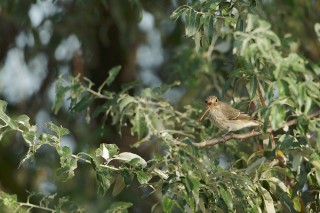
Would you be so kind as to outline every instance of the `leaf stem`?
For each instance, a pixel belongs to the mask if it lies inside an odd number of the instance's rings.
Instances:
[[[40,206],[29,203],[23,203],[19,202],[19,205],[22,207],[28,207],[32,209],[33,208],[35,208],[45,210],[50,212],[54,212],[57,210],[51,209],[47,207]]]

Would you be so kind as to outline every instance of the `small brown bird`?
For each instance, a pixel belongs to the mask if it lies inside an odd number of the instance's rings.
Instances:
[[[211,120],[215,123],[215,125],[222,129],[227,130],[227,132],[222,136],[224,136],[230,132],[239,130],[243,128],[259,126],[260,122],[256,120],[253,120],[249,115],[242,112],[218,100],[217,97],[213,96],[208,96],[205,101],[207,105],[206,111],[201,115],[200,122],[208,111],[209,111]]]

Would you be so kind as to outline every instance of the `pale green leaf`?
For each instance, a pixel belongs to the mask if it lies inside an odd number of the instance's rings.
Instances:
[[[255,96],[258,84],[257,79],[254,77],[253,76],[250,80],[250,85],[249,89],[250,88],[248,92],[249,92],[250,99],[252,100]]]
[[[182,7],[179,7],[174,11],[173,12],[170,16],[170,18],[175,20],[176,21],[188,8],[184,6],[180,6]]]
[[[258,186],[257,185],[258,189],[259,190],[264,202],[265,211],[268,213],[276,213],[274,206],[274,203],[272,198],[270,194],[266,189],[259,185]]]
[[[15,119],[17,123],[21,124],[29,129],[31,127],[29,122],[30,120],[30,118],[26,115],[21,115],[19,116]]]
[[[66,181],[70,179],[74,176],[74,171],[77,167],[77,159],[72,156],[72,153],[70,148],[65,146],[60,149],[57,149],[57,151],[60,156],[60,167],[57,171],[57,173],[63,181]]]
[[[50,122],[46,124],[49,129],[56,133],[58,137],[63,137],[61,136],[67,135],[69,134],[69,130],[61,126],[60,127],[56,125],[51,122]]]
[[[121,70],[121,66],[116,66],[112,68],[109,71],[109,75],[107,79],[102,83],[98,89],[98,93],[101,93],[102,90],[105,85],[108,85],[109,86],[114,80],[120,71]]]
[[[172,211],[172,209],[176,204],[177,206],[177,200],[176,202],[173,198],[172,200],[169,196],[164,196],[162,200],[162,203],[164,212],[169,213],[173,212]]]
[[[262,158],[257,159],[254,163],[250,164],[246,170],[247,171],[244,173],[249,174],[251,173],[256,171],[255,170],[259,168],[264,162],[266,158],[264,157],[260,157]]]
[[[296,152],[298,153],[295,153],[293,158],[292,165],[292,169],[293,171],[297,171],[299,175],[300,171],[300,167],[302,159],[302,153],[300,152]]]
[[[145,172],[141,171],[136,171],[137,178],[139,182],[139,183],[143,185],[148,183],[151,178],[151,176],[146,174]]]
[[[277,186],[280,188],[281,188],[282,191],[288,193],[289,195],[289,190],[283,182],[279,179],[275,177],[272,177],[268,178],[268,181],[272,182]]]
[[[278,104],[271,107],[271,114],[270,112],[271,120],[271,124],[272,128],[276,130],[277,129],[285,122],[285,112],[286,114],[284,107],[282,105],[278,105]]]
[[[223,200],[226,204],[229,210],[233,210],[233,202],[231,193],[223,188],[224,187],[220,187],[219,191],[221,196]]]
[[[5,101],[0,100],[0,119],[12,129],[15,130],[19,129],[18,128],[17,124],[7,115],[6,114],[5,112],[7,104]]]
[[[116,144],[110,144],[102,143],[98,149],[96,149],[95,153],[96,157],[101,157],[105,159],[106,160],[110,159],[111,158],[115,155],[119,153],[118,152],[119,149]]]
[[[118,155],[116,155],[112,158],[128,163],[135,159],[138,159],[138,164],[143,168],[145,168],[147,165],[147,163],[143,158],[136,154],[128,152],[123,152]]]
[[[301,207],[300,198],[297,196],[296,196],[293,198],[294,208],[297,212],[301,212]]]
[[[186,14],[186,21],[185,32],[188,37],[192,36],[197,32],[201,25],[200,24],[200,15],[194,11],[190,9]]]
[[[106,212],[109,213],[124,213],[128,212],[127,209],[133,206],[133,204],[128,202],[114,202]]]
[[[133,103],[137,103],[136,99],[131,96],[126,96],[125,98],[121,99],[120,104],[119,102],[119,106],[120,112],[122,112],[126,106],[127,107],[129,104]]]

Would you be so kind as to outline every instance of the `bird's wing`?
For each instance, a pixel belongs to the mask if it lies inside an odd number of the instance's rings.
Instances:
[[[238,119],[247,120],[251,119],[251,118],[248,114],[244,113],[239,110],[232,107],[228,105],[223,103],[221,106],[223,109],[222,111],[225,117],[230,120],[234,120]]]

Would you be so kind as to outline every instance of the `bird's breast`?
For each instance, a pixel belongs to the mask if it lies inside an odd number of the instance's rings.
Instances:
[[[210,116],[211,120],[215,123],[214,124],[220,128],[224,129],[228,129],[228,127],[226,125],[227,120],[219,108],[214,108],[210,110]]]

